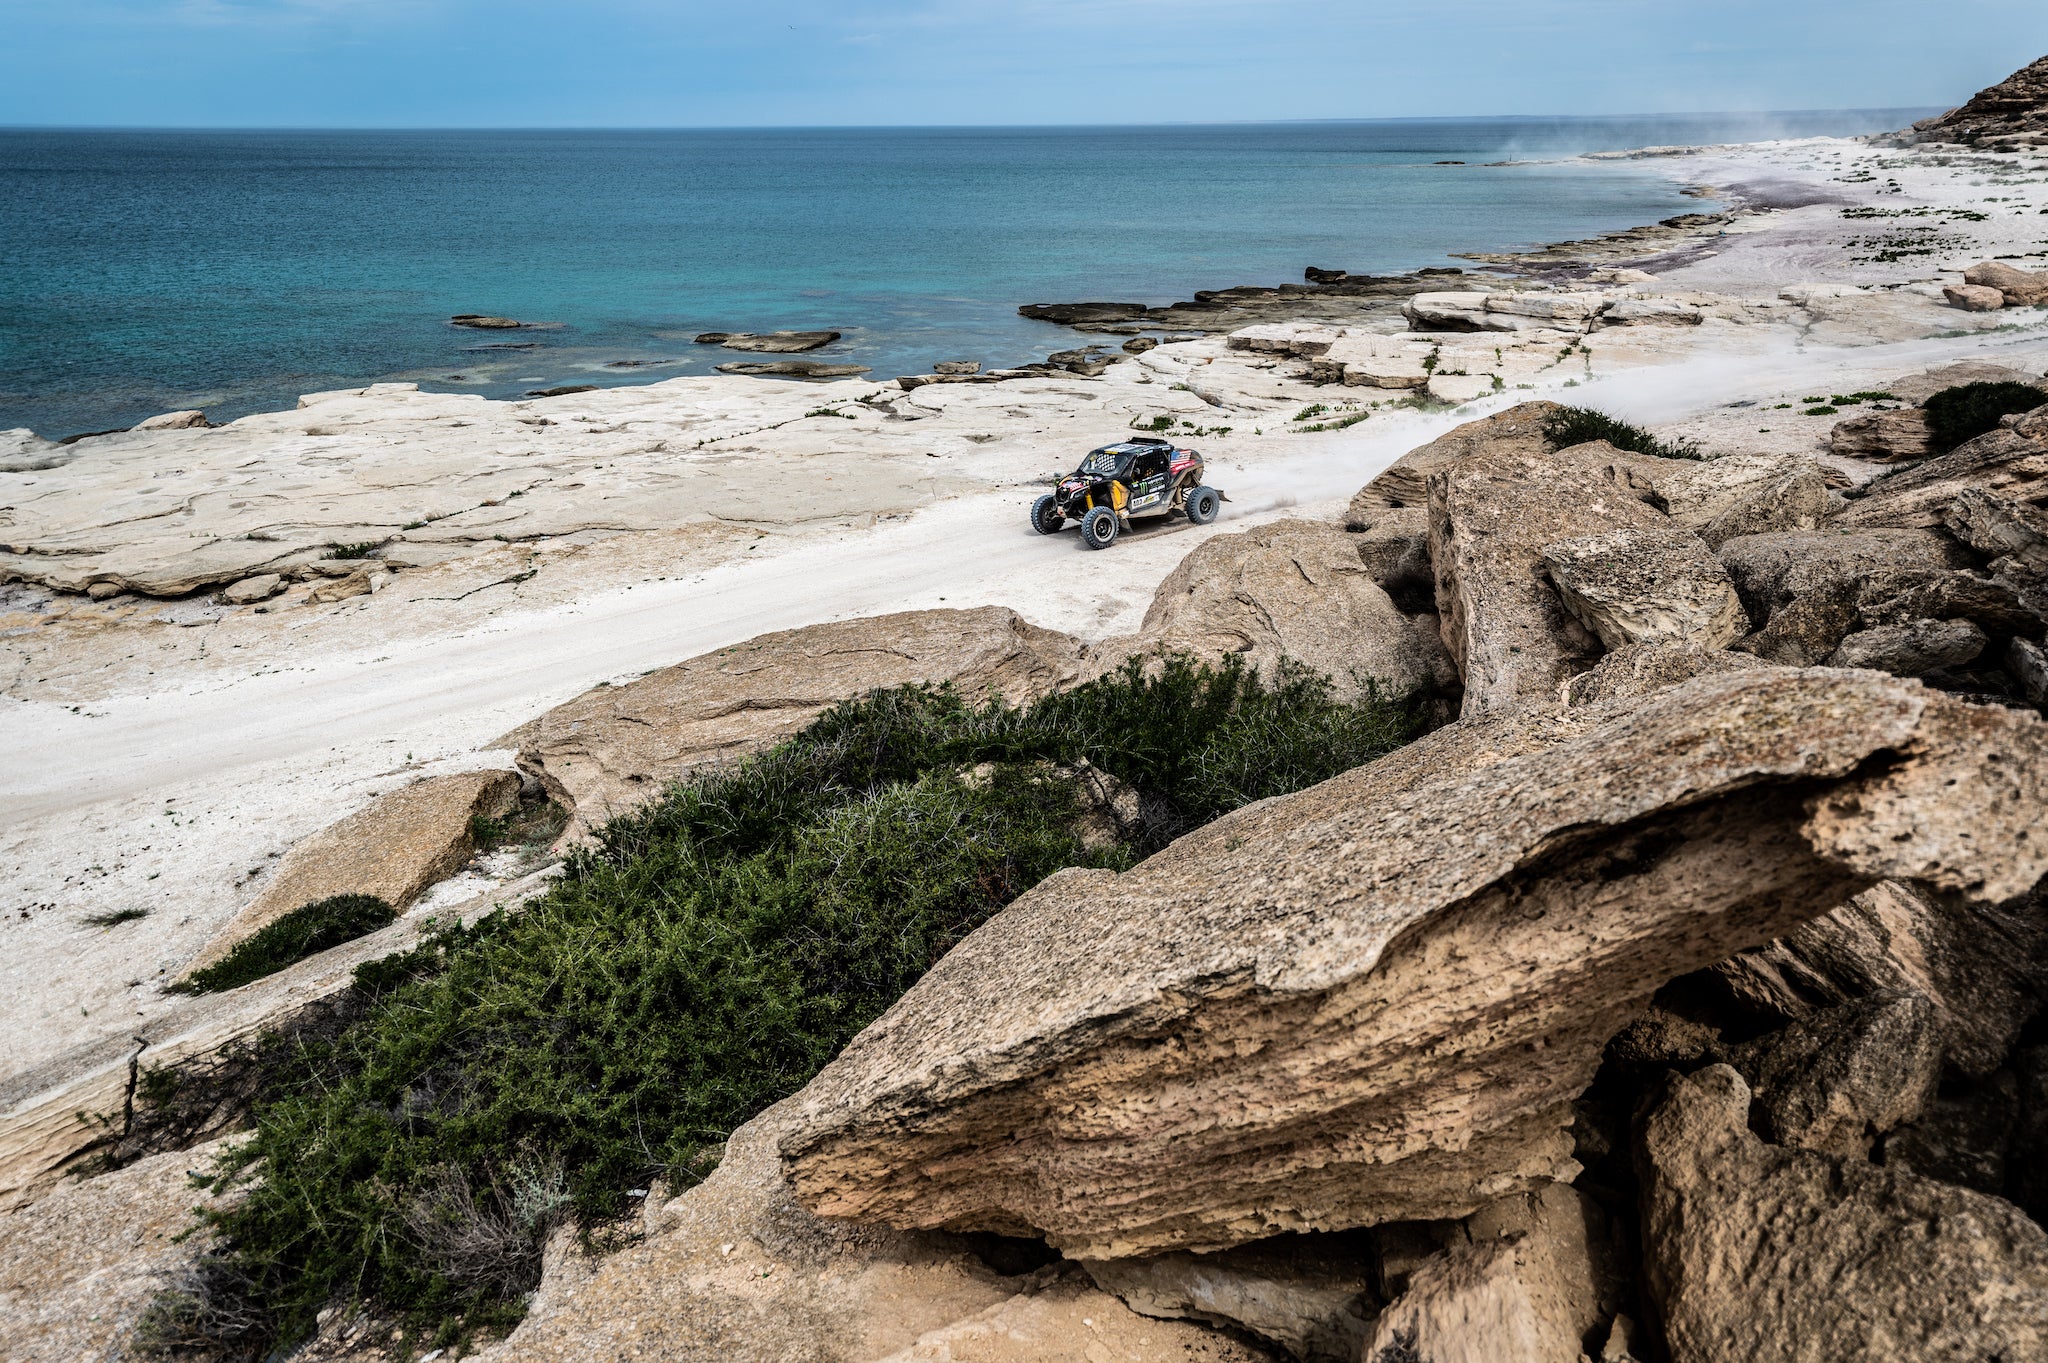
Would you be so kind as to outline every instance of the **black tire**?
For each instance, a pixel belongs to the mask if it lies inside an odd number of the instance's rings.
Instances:
[[[1036,531],[1043,535],[1051,535],[1059,532],[1064,527],[1065,517],[1057,508],[1057,498],[1052,494],[1045,494],[1035,501],[1030,512],[1031,523]]]
[[[1088,511],[1081,521],[1081,541],[1086,548],[1098,550],[1106,548],[1114,542],[1120,529],[1115,512],[1107,507],[1098,507]]]
[[[1198,486],[1187,492],[1183,505],[1188,520],[1194,525],[1205,525],[1215,521],[1220,511],[1221,496],[1217,490],[1206,486]]]

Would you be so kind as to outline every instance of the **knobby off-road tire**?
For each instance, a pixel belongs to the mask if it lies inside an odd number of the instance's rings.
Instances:
[[[1214,521],[1219,514],[1221,497],[1217,490],[1206,486],[1198,486],[1187,493],[1183,505],[1188,520],[1194,525],[1205,525]]]
[[[1052,494],[1046,494],[1037,499],[1031,508],[1030,517],[1034,530],[1043,535],[1050,535],[1060,532],[1066,520],[1057,509],[1057,498]]]
[[[1119,525],[1114,511],[1107,507],[1098,507],[1089,511],[1081,520],[1081,540],[1086,548],[1099,550],[1107,547],[1114,542],[1118,535]]]

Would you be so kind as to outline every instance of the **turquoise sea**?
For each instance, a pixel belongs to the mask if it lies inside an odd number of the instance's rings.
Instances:
[[[1019,303],[1095,299],[1165,303],[1207,287],[1297,281],[1306,265],[1375,272],[1450,263],[1447,251],[1504,249],[1633,225],[1699,208],[1652,165],[1544,162],[1579,150],[1894,129],[1924,110],[1623,120],[1471,119],[1159,127],[718,131],[196,131],[0,130],[0,428],[28,426],[47,436],[119,428],[159,411],[202,406],[217,420],[292,403],[298,393],[394,377],[497,396],[570,383],[642,383],[741,357],[690,342],[698,331],[829,327],[847,338],[813,357],[870,365],[883,378],[958,357],[1014,365],[1071,343],[1071,332],[1016,316]],[[554,324],[543,332],[487,333],[449,327],[455,313],[486,313]]]

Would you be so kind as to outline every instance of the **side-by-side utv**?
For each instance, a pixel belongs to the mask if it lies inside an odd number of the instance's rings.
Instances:
[[[1041,535],[1058,533],[1069,520],[1080,522],[1082,545],[1091,549],[1107,548],[1134,517],[1185,515],[1192,524],[1202,525],[1215,521],[1225,494],[1203,484],[1205,462],[1195,451],[1176,448],[1168,440],[1140,437],[1091,450],[1073,474],[1061,481],[1055,491],[1038,498],[1031,509],[1031,522]]]

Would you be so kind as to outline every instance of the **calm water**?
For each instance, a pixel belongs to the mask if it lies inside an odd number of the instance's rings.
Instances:
[[[1070,343],[1071,332],[1016,317],[1018,303],[1096,298],[1167,303],[1199,288],[1298,280],[1305,265],[1379,271],[1448,263],[1446,251],[1508,248],[1646,222],[1700,206],[1644,166],[1527,165],[1486,169],[1477,162],[1637,145],[1898,128],[1920,110],[1733,119],[1388,121],[1172,128],[571,132],[242,132],[0,131],[0,428],[27,425],[47,435],[120,427],[158,411],[202,405],[217,419],[292,403],[297,393],[391,377],[500,396],[556,384],[645,382],[742,357],[689,343],[699,330],[840,329],[848,338],[813,357],[867,364],[882,378],[955,357],[1014,364]],[[559,324],[546,332],[485,333],[448,327],[446,318],[469,311]],[[508,341],[540,343],[519,353],[470,349]],[[617,359],[663,362],[631,371],[605,367]]]

